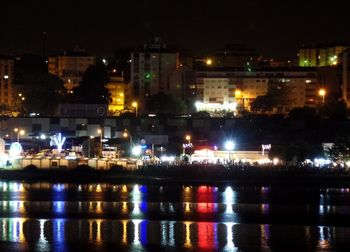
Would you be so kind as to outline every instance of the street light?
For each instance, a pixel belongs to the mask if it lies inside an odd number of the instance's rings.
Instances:
[[[232,150],[234,149],[235,145],[235,143],[231,140],[227,140],[229,141],[226,141],[224,146],[227,151],[228,149],[228,153],[229,161],[231,161],[231,155],[230,155]]]
[[[138,115],[138,104],[135,100],[132,104],[132,107],[136,108],[135,109],[135,114],[137,118]]]
[[[318,92],[319,96],[323,97],[322,98],[322,103],[326,102],[325,101],[326,90],[323,88],[321,88]]]
[[[97,132],[100,136],[100,157],[102,157],[103,148],[102,145],[102,135],[103,131],[100,129],[98,129]]]
[[[212,59],[208,58],[208,60],[207,58],[205,62],[207,66],[212,66],[213,62]]]
[[[132,136],[126,129],[123,134],[124,139],[125,138],[128,138],[129,136],[130,146],[130,155],[131,155],[133,151],[132,144],[133,146]]]
[[[138,145],[132,148],[132,154],[135,156],[139,156],[140,155],[142,151],[141,146]]]
[[[190,135],[186,135],[185,139],[188,141],[188,144],[192,143],[190,142],[191,140],[191,136]]]
[[[188,146],[185,145],[187,144],[183,144],[183,155],[185,155],[185,149],[190,146],[191,136],[190,135],[186,135],[185,138],[188,142]]]
[[[14,128],[14,131],[17,135],[17,142],[19,142],[20,136],[21,135],[22,137],[25,133],[26,132],[22,129]]]

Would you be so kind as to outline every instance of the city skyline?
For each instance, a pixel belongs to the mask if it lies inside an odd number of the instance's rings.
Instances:
[[[347,1],[337,0],[331,5],[321,2],[309,1],[301,6],[290,0],[281,3],[275,0],[265,1],[240,1],[233,3],[229,1],[222,1],[214,3],[209,1],[193,2],[178,1],[174,3],[144,0],[146,1],[131,1],[120,3],[111,3],[105,2],[98,5],[81,1],[71,3],[63,1],[56,5],[41,2],[17,4],[10,2],[4,3],[2,7],[3,11],[0,20],[5,25],[2,32],[3,36],[0,42],[1,53],[13,54],[32,53],[39,54],[43,53],[43,32],[47,32],[46,43],[46,49],[48,54],[79,45],[91,53],[99,56],[112,54],[117,48],[135,48],[154,36],[162,37],[167,44],[176,44],[179,48],[197,53],[224,47],[227,44],[242,43],[254,48],[260,53],[269,57],[284,58],[295,58],[299,48],[306,44],[335,42],[342,43],[349,43],[349,25],[346,19],[346,11],[350,6]]]

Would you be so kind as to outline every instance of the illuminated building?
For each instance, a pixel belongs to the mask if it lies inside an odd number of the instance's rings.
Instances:
[[[343,60],[342,69],[342,84],[341,88],[344,101],[349,105],[350,103],[350,49],[349,49],[344,52],[342,62]]]
[[[106,85],[106,87],[109,91],[111,99],[112,99],[108,107],[108,109],[111,114],[115,114],[116,112],[124,110],[125,106],[125,102],[127,94],[126,90],[127,84],[125,84],[123,75],[119,73],[118,73],[116,69],[112,69],[112,70],[109,75],[109,81]]]
[[[4,57],[0,55],[0,103],[3,104],[7,104],[5,105],[10,106],[14,105],[14,103],[12,95],[12,88],[14,77],[14,63],[13,59],[6,57]]]
[[[331,66],[335,66],[339,63],[340,57],[340,56],[347,47],[346,46],[336,45],[332,45],[328,46],[309,46],[299,49],[298,57],[299,59],[299,66],[302,67],[318,67]]]
[[[58,76],[64,83],[64,85],[67,89],[69,91],[78,86],[82,79],[82,77],[88,67],[95,64],[95,58],[86,54],[83,50],[75,48],[73,51],[65,51],[64,53],[57,55],[48,57],[48,71],[52,74]]]
[[[287,106],[288,111],[296,107],[313,106],[317,105],[317,72],[313,69],[306,70],[302,68],[284,69],[272,69],[262,69],[251,72],[245,71],[224,71],[220,70],[198,71],[196,73],[194,86],[196,95],[196,101],[207,106],[209,111],[213,109],[219,110],[221,108],[216,104],[220,104],[222,110],[226,110],[230,103],[232,108],[236,103],[237,109],[243,109],[250,110],[250,104],[259,96],[263,96],[267,94],[269,83],[276,83],[290,87],[290,102]]]
[[[170,49],[167,45],[163,44],[159,38],[155,38],[153,42],[144,44],[144,47],[134,51],[131,55],[131,82],[133,86],[133,95],[142,105],[145,97],[162,92],[167,94],[171,93],[172,87],[171,88],[169,78],[180,66],[179,53],[175,50]]]

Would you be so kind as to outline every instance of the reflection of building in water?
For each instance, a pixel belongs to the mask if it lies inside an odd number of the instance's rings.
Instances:
[[[233,223],[191,222],[161,221],[163,222],[142,220],[104,220],[100,219],[82,220],[65,220],[61,219],[45,220],[27,220],[23,218],[13,218],[0,220],[0,229],[1,241],[17,242],[22,243],[29,242],[37,245],[37,249],[45,250],[45,248],[50,248],[51,244],[63,249],[66,243],[79,241],[95,244],[100,247],[105,245],[104,243],[127,246],[131,246],[137,249],[151,245],[159,245],[163,247],[172,246],[180,246],[185,249],[210,251],[215,250],[233,251],[242,241],[238,241],[234,242],[234,237],[240,237],[256,231],[255,237],[260,237],[260,243],[262,247],[267,248],[270,238],[270,225],[264,225],[248,227],[242,227]],[[334,238],[332,232],[332,228],[319,227],[319,248],[329,248]]]
[[[321,226],[319,227],[318,228],[319,234],[318,247],[319,249],[326,250],[330,249],[330,243],[333,239],[331,229],[330,227]]]
[[[260,229],[261,235],[260,233],[261,241],[261,246],[265,248],[269,247],[268,243],[270,238],[270,225],[266,224],[264,225],[260,225]]]
[[[208,214],[217,212],[218,207],[218,203],[213,203],[217,197],[217,191],[215,187],[203,186],[199,186],[197,190],[196,198],[197,206],[197,212],[199,213]]]
[[[212,249],[217,247],[217,223],[198,222],[197,224],[198,226],[198,247],[201,248],[208,249]]]
[[[191,236],[191,229],[190,231],[191,222],[184,222],[185,228],[185,240],[184,247],[186,248],[190,248],[192,247]]]
[[[226,205],[226,213],[228,214],[232,214],[233,212],[233,205],[231,205],[236,203],[236,194],[229,185],[225,190],[223,195],[224,197],[224,202]]]
[[[231,250],[235,248],[235,246],[233,242],[233,229],[234,223],[225,223],[227,231],[227,233],[226,238],[227,242],[225,247],[229,250]]]
[[[261,213],[264,214],[268,214],[270,209],[270,208],[269,204],[262,204],[260,205],[261,211]]]
[[[134,225],[134,236],[133,245],[140,245],[139,227],[139,225],[141,222],[141,220],[132,220],[132,222]]]

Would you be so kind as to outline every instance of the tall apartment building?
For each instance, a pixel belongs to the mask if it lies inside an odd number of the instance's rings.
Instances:
[[[76,87],[81,83],[82,77],[84,73],[88,67],[95,64],[95,58],[86,54],[85,52],[81,50],[76,49],[72,51],[67,51],[61,54],[49,57],[48,62],[48,67],[49,73],[57,76],[64,81],[64,85],[67,89],[69,91]]]
[[[14,63],[13,59],[7,57],[1,56],[0,57],[0,103],[9,106],[16,105],[14,100],[13,99],[13,90],[14,70]]]
[[[348,46],[336,45],[332,45],[328,46],[310,46],[299,49],[298,57],[299,59],[299,66],[302,67],[317,67],[332,66],[336,66],[340,61],[340,57],[343,52],[347,47]]]
[[[180,60],[179,53],[175,50],[170,49],[167,45],[162,43],[160,39],[156,38],[150,43],[146,43],[143,48],[140,48],[134,51],[131,55],[131,82],[133,86],[133,91],[134,97],[138,100],[141,105],[144,103],[145,97],[161,92],[166,93],[171,93],[174,87],[171,86],[170,78],[180,66]]]
[[[108,107],[109,112],[112,114],[116,114],[120,111],[124,110],[125,106],[125,102],[128,97],[127,89],[127,85],[124,80],[123,74],[119,71],[116,69],[112,69],[109,74],[109,81],[106,85],[106,87],[109,91],[111,99],[112,99]]]
[[[342,60],[342,86],[341,86],[343,98],[346,102],[349,107],[350,103],[350,48],[343,53]]]
[[[290,103],[287,109],[292,109],[296,107],[311,106],[315,106],[319,101],[317,94],[318,87],[317,82],[317,72],[313,69],[299,69],[289,69],[285,70],[279,69],[275,69],[261,70],[252,72],[244,71],[205,71],[196,73],[196,80],[195,87],[197,96],[197,100],[202,107],[217,110],[231,110],[235,107],[242,107],[250,111],[250,104],[259,96],[267,95],[268,85],[270,82],[279,83],[290,87]]]

